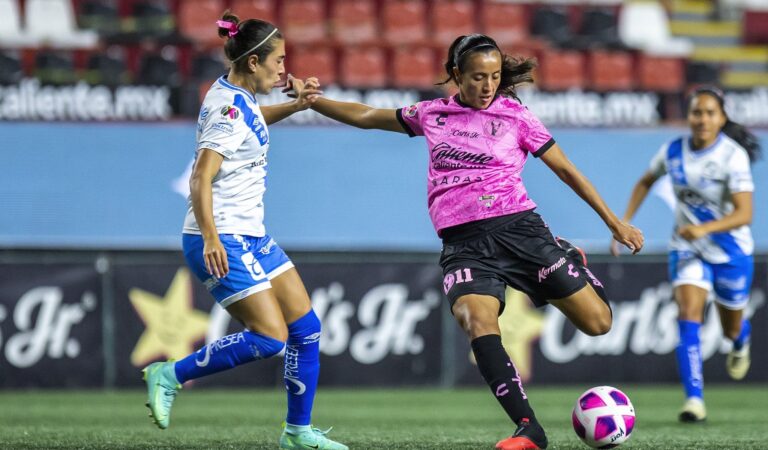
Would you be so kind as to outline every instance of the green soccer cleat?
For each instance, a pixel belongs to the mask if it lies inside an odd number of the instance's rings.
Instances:
[[[146,383],[148,391],[148,401],[146,405],[150,410],[150,417],[152,417],[156,425],[161,429],[166,429],[169,425],[171,408],[177,394],[182,387],[178,382],[175,374],[173,361],[166,362],[158,362],[151,364],[143,369],[143,378]]]
[[[297,434],[293,434],[284,429],[280,438],[279,449],[307,449],[330,450],[348,450],[347,446],[327,438],[326,434],[332,430],[322,431],[316,428],[312,428],[308,431],[304,431]]]

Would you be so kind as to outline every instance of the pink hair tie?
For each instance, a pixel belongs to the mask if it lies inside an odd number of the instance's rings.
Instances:
[[[217,20],[216,24],[220,27],[228,30],[228,35],[230,38],[238,34],[239,30],[237,24],[233,22],[221,20]]]

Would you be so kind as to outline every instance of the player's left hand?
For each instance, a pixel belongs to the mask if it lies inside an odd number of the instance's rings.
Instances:
[[[323,92],[319,88],[320,84],[317,78],[313,77],[308,78],[305,80],[298,79],[289,74],[287,74],[286,85],[282,92],[295,99],[295,103],[299,110],[303,110],[309,108]]]
[[[678,234],[684,239],[688,241],[693,241],[699,239],[703,237],[707,234],[705,230],[699,225],[685,225],[685,226],[678,228]]]

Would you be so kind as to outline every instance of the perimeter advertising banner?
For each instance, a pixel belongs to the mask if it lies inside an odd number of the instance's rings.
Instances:
[[[101,386],[104,382],[104,373],[102,305],[99,295],[101,288],[99,275],[92,264],[0,264],[0,388],[66,387]]]
[[[323,323],[323,336],[321,342],[321,383],[328,385],[387,385],[436,383],[440,376],[441,315],[440,272],[437,266],[407,263],[393,264],[336,264],[310,263],[300,265],[299,269],[317,314]],[[244,327],[217,305],[202,285],[183,266],[165,265],[146,265],[126,266],[116,265],[114,270],[116,306],[117,386],[138,385],[140,369],[151,362],[170,358],[179,359],[199,349],[206,343],[228,334],[242,331]],[[282,385],[282,357],[259,361],[199,381],[200,384],[255,386]]]
[[[244,329],[214,302],[200,282],[192,277],[179,258],[165,258],[160,263],[141,256],[128,263],[115,261],[109,270],[98,272],[93,264],[0,264],[0,388],[43,387],[141,387],[140,368],[153,361],[184,357],[221,336]],[[323,322],[321,384],[329,386],[387,386],[400,385],[447,386],[483,383],[472,360],[469,344],[447,310],[440,271],[436,263],[370,262],[309,262],[297,264],[317,313]],[[675,382],[678,375],[673,351],[677,343],[676,306],[670,300],[672,291],[666,280],[666,264],[659,262],[646,263],[626,258],[617,262],[590,264],[592,271],[603,281],[613,302],[614,327],[606,336],[590,337],[576,331],[556,308],[534,309],[523,294],[508,289],[506,310],[499,322],[505,346],[523,378],[533,383],[568,383]],[[746,381],[768,382],[768,361],[762,357],[768,337],[768,314],[764,305],[768,284],[768,264],[763,258],[756,266],[752,297],[746,313],[753,318],[753,364]],[[282,358],[259,361],[195,382],[200,385],[227,386],[282,386]],[[723,364],[730,344],[723,339],[716,309],[710,302],[701,334],[706,382],[728,381]]]

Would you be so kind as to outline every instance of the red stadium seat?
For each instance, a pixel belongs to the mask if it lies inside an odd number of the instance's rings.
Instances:
[[[677,58],[660,57],[645,55],[639,55],[637,66],[638,81],[640,89],[664,92],[678,92],[684,87],[685,81],[685,73],[683,61]]]
[[[614,51],[606,51],[596,50],[589,53],[589,83],[592,89],[599,91],[627,91],[634,89],[634,73],[632,65],[632,56],[628,52]]]
[[[744,12],[743,33],[743,42],[746,44],[768,44],[768,11],[750,11],[748,10]]]
[[[481,21],[484,33],[493,38],[501,46],[510,45],[514,45],[527,40],[529,36],[528,25],[529,27],[526,9],[523,5],[491,0],[484,2],[482,10]]]
[[[337,82],[336,65],[336,57],[333,48],[313,45],[314,46],[299,46],[290,48],[287,53],[286,64],[289,73],[298,78],[304,79],[308,77],[313,76],[318,78],[322,86],[326,86]]]
[[[377,28],[376,5],[372,0],[334,0],[331,15],[331,29],[332,35],[335,41],[345,44],[357,44],[370,43],[376,39],[378,32]]]
[[[561,90],[566,90],[574,88],[583,88],[585,85],[584,57],[580,52],[574,51],[567,51],[550,50],[542,52],[539,69],[537,73],[537,82],[543,89],[556,91]]]
[[[382,9],[381,16],[382,34],[386,42],[393,44],[416,44],[425,41],[427,37],[426,12],[426,7],[424,2],[411,0],[389,0],[382,3]]]
[[[324,0],[283,0],[281,4],[282,12],[281,16],[282,32],[289,42],[298,43],[310,43],[323,41],[326,37],[326,9]]]
[[[272,0],[233,0],[231,4],[231,11],[235,14],[242,20],[253,18],[276,24],[276,17],[274,5]]]
[[[223,43],[222,39],[218,36],[215,21],[220,18],[225,6],[222,0],[200,0],[195,2],[180,2],[178,11],[179,31],[187,38],[199,44],[206,46],[211,46]]]
[[[467,0],[453,0],[449,1],[434,2],[432,5],[431,24],[434,43],[440,45],[449,45],[459,36],[474,33],[478,31],[475,21],[476,12],[471,1]]]
[[[362,46],[360,47],[347,47],[342,50],[340,69],[341,84],[348,87],[383,87],[388,84],[386,60],[387,60],[384,50],[379,47],[370,47]]]
[[[404,88],[421,88],[425,89],[434,88],[437,74],[436,71],[434,51],[429,47],[399,47],[394,49],[391,61],[392,63],[392,82],[395,87]]]

